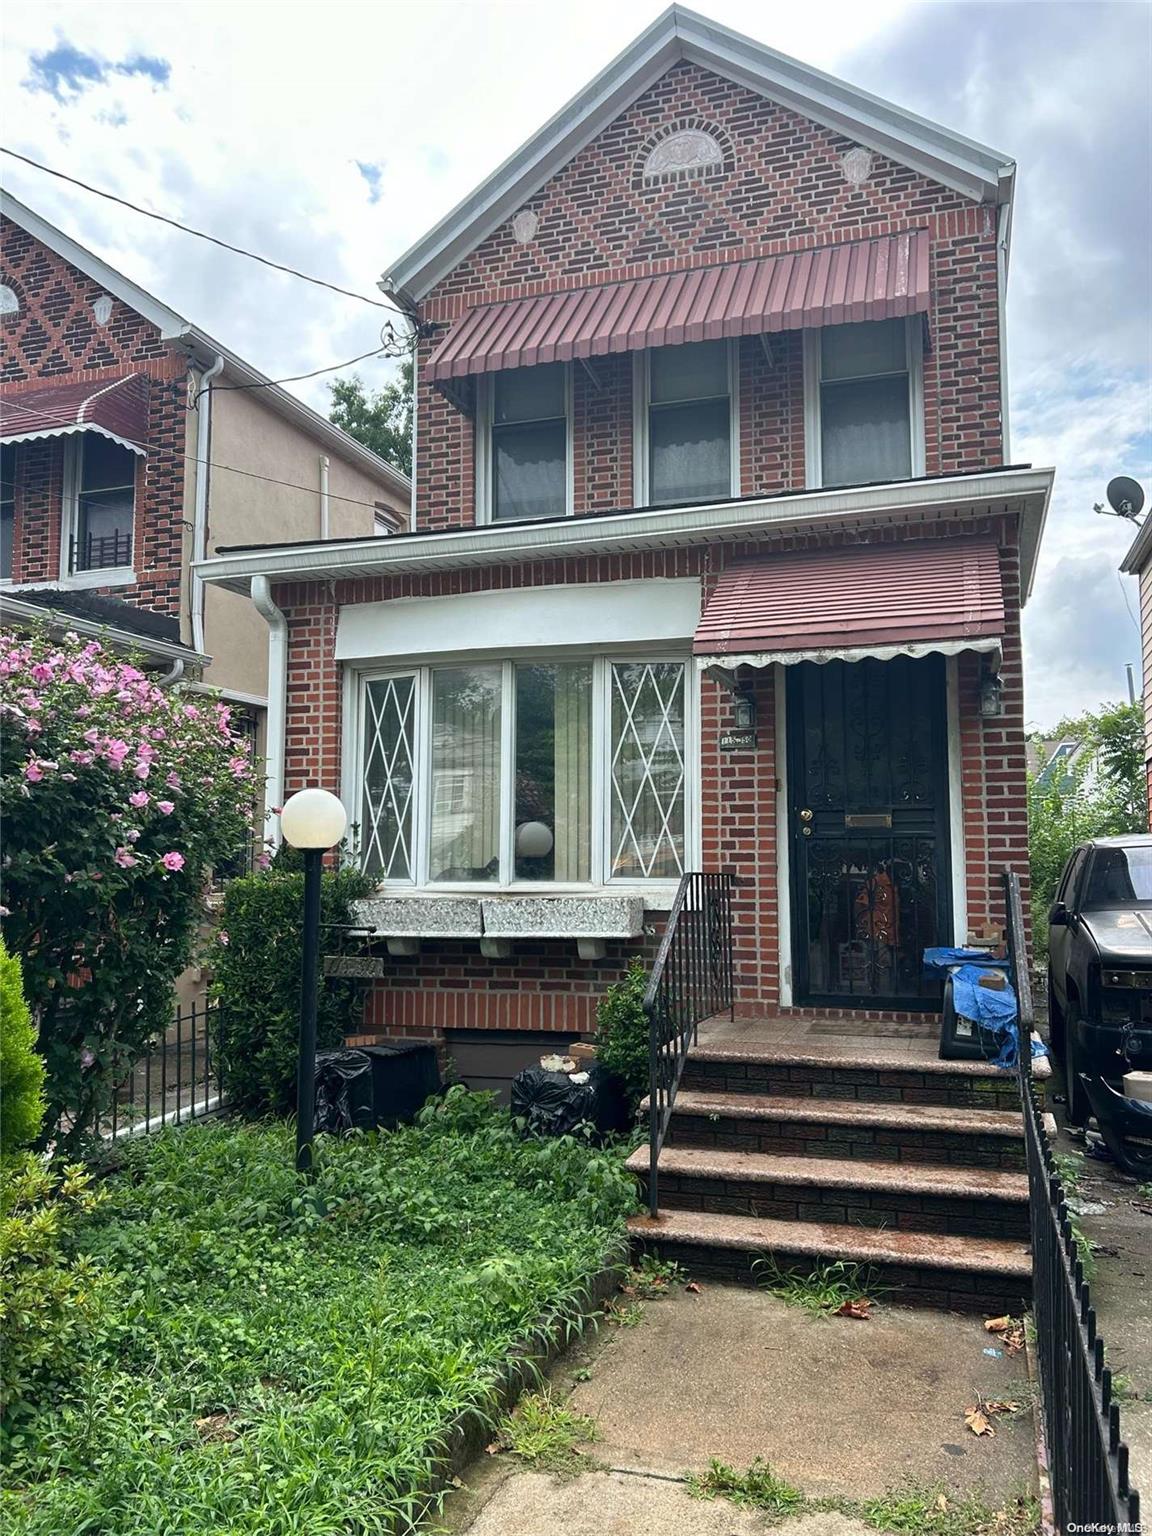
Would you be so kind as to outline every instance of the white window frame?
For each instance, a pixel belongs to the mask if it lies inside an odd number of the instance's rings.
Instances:
[[[102,568],[94,571],[69,571],[69,557],[72,539],[78,534],[82,455],[86,433],[76,433],[66,441],[63,465],[63,483],[59,577],[61,586],[76,589],[133,585],[139,580],[135,571],[137,494],[136,483],[136,455],[133,454],[132,562],[127,566]]]
[[[417,890],[433,894],[560,894],[609,888],[651,891],[674,888],[679,876],[655,876],[649,879],[611,875],[611,666],[616,662],[674,663],[684,668],[684,871],[699,868],[701,843],[699,674],[684,651],[626,649],[591,656],[573,652],[527,652],[499,659],[472,652],[373,666],[344,667],[344,742],[342,792],[353,822],[362,822],[366,686],[371,682],[416,674],[413,721],[415,781],[412,836],[412,877],[406,880],[375,877],[380,890]],[[515,774],[511,771],[515,739],[514,667],[518,664],[572,664],[584,661],[592,664],[592,706],[595,749],[592,754],[590,878],[584,882],[532,881],[515,878]],[[501,666],[500,880],[445,883],[429,879],[433,792],[431,739],[432,675],[435,670],[488,665]]]
[[[477,525],[493,524],[492,471],[492,432],[494,408],[495,371],[478,376],[476,383],[476,406],[474,430],[475,518]],[[573,376],[571,363],[563,363],[566,434],[565,497],[564,515],[571,516],[574,512],[574,488],[575,478],[573,412]]]
[[[649,422],[651,348],[633,353],[633,502],[636,507],[650,506]],[[729,338],[727,342],[730,413],[730,498],[741,496],[740,403],[739,338]]]
[[[811,328],[804,331],[804,384],[806,489],[819,489],[823,487],[821,403],[821,328]],[[910,452],[911,463],[909,479],[925,475],[925,431],[923,385],[923,316],[916,314],[905,318],[905,339],[909,392]]]

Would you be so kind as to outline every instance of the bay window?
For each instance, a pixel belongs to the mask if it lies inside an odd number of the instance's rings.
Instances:
[[[919,317],[828,326],[809,333],[807,358],[809,483],[813,486],[855,485],[902,480],[923,472]]]
[[[736,465],[735,351],[727,340],[672,345],[651,350],[638,359],[637,440],[634,451],[637,470],[636,500],[638,505],[666,505],[727,498],[738,493]]]
[[[481,381],[477,429],[477,502],[480,521],[517,521],[562,516],[569,510],[569,370],[561,363],[501,371]]]
[[[529,660],[424,666],[360,679],[356,696],[360,757],[356,766],[360,857],[365,871],[386,882],[435,886],[564,885],[678,879],[685,867],[689,833],[689,692],[684,661],[600,658],[574,660]]]

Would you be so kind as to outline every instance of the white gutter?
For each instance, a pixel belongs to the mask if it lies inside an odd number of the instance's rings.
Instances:
[[[320,530],[319,537],[323,540],[327,540],[330,536],[329,470],[330,466],[329,458],[325,455],[321,455],[319,461],[320,483]]]
[[[997,249],[998,334],[1002,445],[1001,462],[1011,462],[1007,347],[1007,325],[1006,306],[1012,207],[1011,202],[1004,202],[998,210]]]
[[[186,664],[207,665],[212,656],[202,653],[195,653],[180,643],[161,640],[94,620],[85,619],[64,611],[53,609],[46,604],[29,603],[7,592],[0,592],[0,617],[27,623],[48,622],[54,626],[101,640],[117,650],[142,652],[149,656]]]
[[[1053,469],[1017,468],[972,475],[835,490],[814,490],[798,494],[680,508],[642,509],[607,517],[580,517],[512,527],[495,524],[440,533],[266,548],[216,556],[201,565],[203,580],[243,592],[258,575],[288,581],[409,572],[693,545],[721,538],[738,538],[781,527],[855,524],[861,519],[922,521],[926,513],[981,511],[1007,504],[1033,520],[1024,530],[1024,565],[1031,570],[1054,475]]]
[[[288,636],[285,616],[272,600],[269,581],[266,576],[258,575],[253,577],[250,594],[255,607],[268,624],[268,703],[266,721],[266,756],[265,805],[266,837],[278,845],[280,841],[279,816],[271,813],[283,804],[285,735],[287,696]]]
[[[197,398],[196,473],[192,544],[193,565],[191,614],[193,647],[202,653],[205,648],[205,585],[196,567],[206,557],[208,505],[210,466],[211,383],[223,370],[225,362],[223,355],[217,355],[212,363],[201,375]]]

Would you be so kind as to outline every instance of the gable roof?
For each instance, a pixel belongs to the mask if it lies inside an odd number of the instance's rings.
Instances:
[[[681,59],[696,63],[979,202],[1010,203],[1016,163],[1009,157],[759,43],[674,3],[488,178],[397,260],[384,279],[384,287],[412,307],[466,255],[512,214],[581,149]]]
[[[223,357],[225,375],[239,384],[258,387],[267,406],[335,453],[391,486],[399,495],[408,496],[412,484],[408,476],[261,373],[235,354],[21,202],[4,189],[0,203],[0,212],[61,258],[99,283],[105,290],[156,326],[163,340],[185,348],[196,365],[207,366],[218,356]]]

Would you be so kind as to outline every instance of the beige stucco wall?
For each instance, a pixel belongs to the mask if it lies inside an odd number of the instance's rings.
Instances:
[[[1139,581],[1140,603],[1140,622],[1142,641],[1142,692],[1145,702],[1146,762],[1149,769],[1149,786],[1152,791],[1152,700],[1148,697],[1152,686],[1152,561],[1140,573]],[[1150,793],[1150,814],[1152,814],[1152,793]]]
[[[329,460],[329,537],[334,539],[373,534],[377,502],[398,513],[407,521],[408,496],[337,453],[265,404],[258,390],[213,389],[207,553],[232,545],[316,540],[321,537],[320,482],[322,455]],[[267,627],[247,597],[208,587],[205,606],[205,645],[213,659],[203,679],[214,686],[262,698],[267,689]]]

